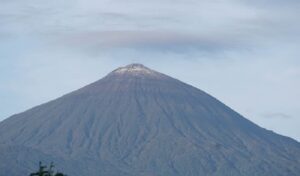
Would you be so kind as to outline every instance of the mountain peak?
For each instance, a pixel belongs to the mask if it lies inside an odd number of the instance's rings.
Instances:
[[[300,170],[300,143],[261,128],[246,119],[219,101],[202,91],[180,81],[146,67],[140,64],[132,64],[117,69],[108,76],[74,92],[50,102],[31,109],[23,113],[15,115],[0,123],[0,175],[18,176],[28,172],[35,166],[38,161],[53,161],[61,166],[68,175],[77,176],[87,175],[92,176],[106,175],[113,176],[135,176],[140,175],[171,176],[195,176],[199,175],[246,176],[280,175],[299,176]]]
[[[120,67],[113,71],[112,74],[119,75],[125,75],[123,74],[129,75],[127,74],[134,75],[148,75],[155,76],[159,75],[159,73],[141,64],[137,63],[135,63],[122,67]]]

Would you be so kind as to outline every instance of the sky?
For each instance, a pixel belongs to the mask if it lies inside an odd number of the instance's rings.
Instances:
[[[296,0],[150,0],[53,0],[49,1],[41,0],[0,0],[0,120],[66,94],[103,77],[115,68],[133,63],[140,63],[155,70],[162,72],[207,92],[258,125],[283,135],[288,136],[300,141],[300,50],[300,1]]]

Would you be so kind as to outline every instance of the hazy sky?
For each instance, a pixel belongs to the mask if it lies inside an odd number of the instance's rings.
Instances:
[[[300,0],[150,0],[48,0],[0,0],[0,120],[60,96],[101,78],[117,67],[133,63],[140,63],[188,83],[205,91],[214,96],[247,118],[263,127],[284,135],[292,137],[300,141],[300,22]]]

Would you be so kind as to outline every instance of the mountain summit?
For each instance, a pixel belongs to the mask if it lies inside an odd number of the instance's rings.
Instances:
[[[213,97],[198,89],[168,76],[150,69],[140,64],[133,64],[117,69],[98,81],[62,97],[13,116],[0,123],[0,175],[18,176],[34,170],[38,161],[48,162],[54,161],[59,169],[72,176],[97,176],[101,175],[118,176],[191,176],[207,175],[218,176],[247,176],[282,175],[297,176],[300,172],[300,144],[294,140],[261,128],[240,115]]]
[[[122,67],[120,67],[113,71],[111,73],[107,75],[108,77],[113,76],[125,77],[127,78],[144,77],[144,78],[146,77],[154,79],[163,79],[167,77],[167,76],[163,74],[153,70],[141,64],[132,64]]]
[[[121,67],[117,69],[112,72],[114,74],[125,74],[142,75],[152,75],[157,74],[159,73],[148,68],[141,64],[131,64],[124,67]]]

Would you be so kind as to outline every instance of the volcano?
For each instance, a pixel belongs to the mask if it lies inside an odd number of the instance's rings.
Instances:
[[[116,69],[100,80],[78,90],[19,114],[14,115],[0,123],[0,175],[18,176],[26,175],[35,170],[39,161],[56,163],[56,168],[71,176],[198,176],[202,175],[219,176],[263,176],[267,175],[278,176],[300,176],[300,143],[290,138],[279,135],[256,125],[245,118],[213,97],[198,89],[168,76],[150,69],[140,64],[132,64],[127,66]]]

